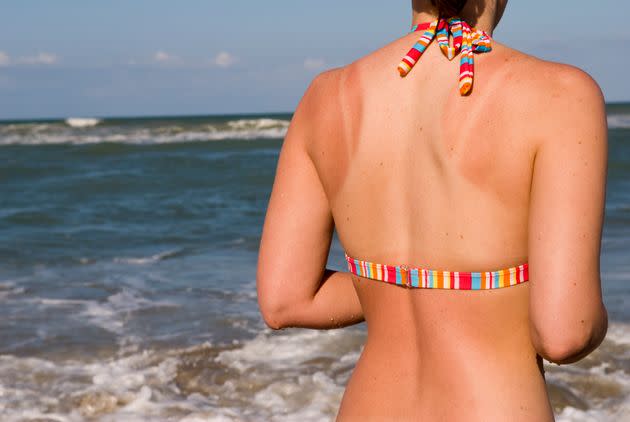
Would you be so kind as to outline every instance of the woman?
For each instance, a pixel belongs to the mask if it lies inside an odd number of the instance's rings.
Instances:
[[[414,0],[413,23],[419,29],[345,67],[320,74],[312,83],[297,109],[283,145],[262,236],[257,277],[260,311],[271,328],[297,327],[329,329],[367,321],[368,339],[343,397],[337,420],[553,421],[545,385],[541,358],[560,364],[576,362],[595,349],[606,335],[607,315],[601,296],[599,261],[606,179],[607,133],[603,96],[596,83],[584,72],[569,66],[543,61],[501,45],[490,38],[506,6],[506,0]],[[347,254],[350,272],[335,272],[325,268],[334,227]],[[449,50],[457,58],[448,61],[449,45],[444,45],[444,31],[450,31],[453,45],[467,22],[473,29],[465,35],[464,52]],[[464,19],[437,22],[437,18],[455,15]],[[442,46],[432,39],[441,30]],[[468,60],[474,49],[474,72]],[[419,38],[415,51],[404,55]]]

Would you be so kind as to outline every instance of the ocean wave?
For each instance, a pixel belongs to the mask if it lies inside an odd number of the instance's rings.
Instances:
[[[630,128],[630,114],[609,114],[607,118],[609,129],[625,129]]]
[[[242,119],[229,121],[227,122],[228,126],[236,130],[260,130],[277,128],[284,129],[288,127],[289,121],[284,120],[265,118],[259,119]]]
[[[9,281],[0,282],[0,301],[11,298],[15,296],[23,294],[25,292],[25,288],[17,285],[13,282]]]
[[[205,342],[190,347],[136,350],[122,353],[113,351],[108,355],[85,355],[70,352],[61,359],[7,355],[0,355],[0,407],[4,420],[17,421],[26,417],[67,421],[76,421],[96,418],[102,421],[132,420],[155,421],[178,421],[305,420],[314,421],[334,419],[346,385],[358,358],[365,339],[365,332],[352,328],[347,330],[327,331],[295,330],[276,332],[265,329],[249,340],[240,343],[217,345]],[[548,365],[546,369],[553,393],[552,400],[558,421],[564,422],[629,420],[630,381],[624,369],[627,347],[617,363],[607,361],[611,356],[620,352],[616,337],[605,341],[601,349],[577,365],[561,366]],[[618,334],[624,339],[627,335],[628,325],[611,324],[626,334]]]
[[[611,412],[610,411],[592,410],[583,410],[567,406],[556,418],[556,422],[588,422],[619,421],[630,421],[630,407],[620,408]]]
[[[0,407],[4,420],[20,420],[25,417],[69,421],[97,418],[102,421],[134,420],[153,421],[180,421],[305,420],[329,420],[334,417],[344,390],[344,386],[357,358],[356,340],[362,341],[362,337],[353,336],[346,332],[295,332],[278,335],[266,330],[254,339],[243,344],[215,345],[206,342],[191,347],[160,350],[141,350],[123,355],[113,354],[108,357],[67,355],[63,360],[7,355],[0,356]],[[265,361],[270,355],[256,357],[257,352],[283,350],[284,360]],[[249,366],[249,370],[239,375],[238,365]],[[329,358],[321,359],[322,353]]]
[[[75,128],[82,128],[93,127],[99,124],[103,120],[96,118],[87,118],[71,117],[66,119],[65,118],[65,123],[69,126]]]
[[[177,373],[177,356],[162,355],[146,351],[125,357],[105,359],[89,363],[70,359],[62,362],[38,358],[27,358],[8,355],[0,356],[0,371],[3,381],[0,385],[0,408],[3,421],[44,420],[67,421],[72,422],[95,418],[104,421],[135,420],[155,421],[160,420],[179,420],[167,416],[170,409],[181,416],[191,412],[185,397],[179,404],[168,400],[161,402],[161,398],[176,396],[172,390],[177,390],[174,378]]]
[[[168,259],[180,256],[184,253],[184,249],[178,248],[176,249],[170,250],[144,257],[118,257],[114,258],[114,262],[136,265],[142,265],[154,263]]]
[[[106,301],[101,301],[81,299],[66,299],[44,298],[40,297],[27,299],[28,302],[40,307],[51,308],[73,308],[72,315],[76,318],[115,334],[121,335],[126,334],[125,325],[130,319],[132,313],[152,311],[157,312],[166,308],[176,308],[180,306],[170,301],[160,300],[153,300],[143,297],[137,291],[124,287],[119,291],[107,297]],[[128,336],[121,340],[126,342]]]
[[[121,335],[125,333],[125,325],[129,319],[129,314],[136,312],[149,310],[158,311],[165,308],[174,308],[178,306],[172,302],[151,300],[140,296],[139,294],[124,287],[123,290],[108,297],[106,302],[102,302],[90,301],[78,315],[86,319],[93,324],[113,333]]]
[[[229,140],[281,139],[286,135],[290,121],[285,119],[258,118],[254,119],[240,119],[218,120],[208,123],[199,123],[164,121],[141,121],[105,122],[101,125],[99,119],[68,119],[63,122],[10,124],[0,125],[0,145],[51,145],[70,144],[75,145],[109,143],[120,143],[144,145]]]

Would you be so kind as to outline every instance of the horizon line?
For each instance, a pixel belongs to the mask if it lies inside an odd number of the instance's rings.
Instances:
[[[246,116],[290,115],[294,113],[293,111],[270,111],[268,112],[249,112],[227,113],[203,113],[181,114],[141,114],[119,115],[71,115],[56,117],[37,117],[29,118],[25,117],[13,118],[0,118],[0,124],[17,123],[22,122],[51,122],[64,121],[68,119],[85,119],[112,120],[140,120],[144,119],[148,120],[157,119],[180,118],[194,118],[217,117]]]
[[[245,112],[223,113],[202,113],[180,114],[147,114],[113,115],[70,115],[54,117],[49,116],[45,117],[34,117],[0,118],[0,124],[20,123],[31,122],[50,122],[63,121],[74,118],[87,119],[112,120],[140,120],[144,119],[149,120],[175,118],[194,118],[217,117],[248,116],[292,115],[294,111],[269,111],[265,112]],[[604,103],[607,106],[630,105],[630,100],[624,101],[612,101]]]

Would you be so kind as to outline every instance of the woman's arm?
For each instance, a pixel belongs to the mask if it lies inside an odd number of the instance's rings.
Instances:
[[[607,313],[602,301],[600,273],[600,248],[604,212],[607,159],[607,127],[603,97],[598,86],[587,74],[567,66],[556,65],[557,71],[553,77],[546,76],[550,82],[545,97],[545,103],[537,104],[545,115],[539,127],[541,141],[536,152],[531,192],[529,232],[530,296],[530,315],[532,340],[538,353],[546,359],[558,363],[572,363],[586,356],[602,342],[607,329]]]
[[[313,132],[310,127],[324,106],[327,87],[326,77],[319,76],[310,86],[296,111],[281,150],[275,179],[264,225],[259,254],[257,274],[257,285],[259,306],[265,322],[272,328],[298,327],[324,329],[350,325],[363,321],[363,313],[349,273],[337,272],[325,269],[334,227],[330,206],[315,167],[307,151],[307,145]]]

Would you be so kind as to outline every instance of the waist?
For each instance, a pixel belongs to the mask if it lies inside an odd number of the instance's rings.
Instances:
[[[377,420],[391,419],[394,414],[396,420],[435,420],[439,415],[448,420],[522,420],[553,421],[543,377],[536,360],[529,353],[513,350],[508,353],[487,353],[483,356],[471,356],[471,349],[462,346],[439,350],[434,354],[399,353],[390,346],[388,351],[373,347],[367,343],[348,383],[340,411],[343,416],[340,420],[361,420],[369,416]],[[457,405],[460,401],[452,401],[458,396],[474,408],[472,415],[470,407]]]
[[[528,263],[505,269],[481,272],[468,272],[435,270],[419,267],[412,267],[405,265],[395,265],[375,263],[353,258],[345,254],[349,271],[358,276],[408,288],[423,288],[465,290],[484,290],[508,287],[529,281]]]

